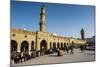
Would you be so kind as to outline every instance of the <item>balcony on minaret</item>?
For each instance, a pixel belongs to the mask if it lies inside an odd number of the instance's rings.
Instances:
[[[45,15],[45,6],[44,4],[41,8],[41,13],[44,13]]]

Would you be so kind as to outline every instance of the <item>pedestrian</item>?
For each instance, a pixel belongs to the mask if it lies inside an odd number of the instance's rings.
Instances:
[[[20,59],[22,63],[23,61],[23,57],[24,55],[23,50],[20,54]]]
[[[35,58],[36,56],[36,50],[34,49],[31,54],[31,58]]]
[[[44,47],[42,47],[41,52],[41,56],[45,55],[44,54]]]
[[[81,45],[80,48],[82,54],[84,51],[84,45]]]
[[[58,48],[57,51],[57,56],[61,56],[60,50]]]
[[[74,45],[71,45],[70,48],[71,52],[70,50],[70,54],[73,54],[74,52]]]
[[[69,52],[69,48],[68,43],[66,47],[65,45],[65,49],[68,55]]]

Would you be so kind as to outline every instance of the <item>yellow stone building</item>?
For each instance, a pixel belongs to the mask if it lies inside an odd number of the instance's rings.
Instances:
[[[11,35],[10,33],[11,39],[11,51],[15,51],[19,52],[23,51],[28,50],[29,52],[35,49],[36,50],[41,50],[43,47],[47,49],[56,48],[62,48],[66,45],[72,45],[73,43],[74,46],[83,45],[87,42],[86,41],[82,39],[71,38],[60,36],[50,33],[46,32],[46,21],[45,17],[46,17],[45,7],[44,4],[41,8],[40,19],[40,31],[36,31],[36,32],[26,30],[18,29],[11,29]]]

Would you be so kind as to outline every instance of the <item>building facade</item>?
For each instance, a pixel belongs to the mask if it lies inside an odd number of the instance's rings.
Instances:
[[[13,29],[15,28],[11,29],[11,35],[10,33],[11,41],[11,52],[15,51],[19,52],[26,51],[31,51],[35,49],[36,50],[41,50],[43,48],[49,49],[54,48],[64,48],[64,46],[68,45],[72,45],[73,44],[75,46],[83,45],[87,42],[83,39],[70,38],[66,37],[65,37],[52,34],[53,33],[46,32],[46,18],[45,20],[46,15],[46,11],[44,10],[46,10],[44,4],[41,8],[40,19],[40,31],[33,32],[31,31],[19,29]]]

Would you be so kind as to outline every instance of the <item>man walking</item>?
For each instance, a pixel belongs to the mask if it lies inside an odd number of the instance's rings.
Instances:
[[[70,48],[71,51],[70,54],[73,54],[74,52],[73,48],[74,50],[74,45],[71,45]]]
[[[65,47],[65,49],[68,55],[69,51],[69,48],[68,43]]]

